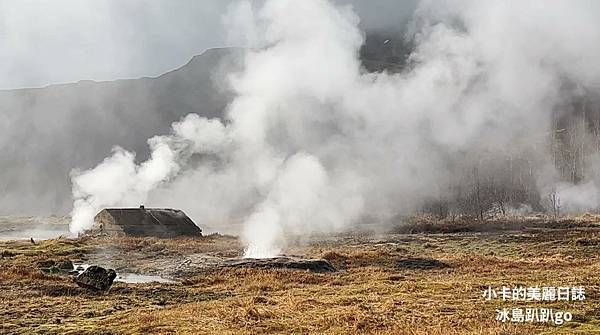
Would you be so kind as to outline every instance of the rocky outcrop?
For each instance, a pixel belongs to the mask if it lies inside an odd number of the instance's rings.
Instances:
[[[113,282],[117,275],[113,269],[108,269],[108,270],[98,266],[89,266],[85,271],[80,274],[74,279],[77,284],[81,287],[98,291],[106,291],[111,287]]]

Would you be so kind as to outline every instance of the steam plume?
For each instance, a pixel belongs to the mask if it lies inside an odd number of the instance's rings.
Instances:
[[[152,157],[136,166],[133,153],[118,149],[94,170],[73,173],[74,207],[72,229],[75,233],[90,226],[93,214],[103,206],[134,205],[144,202],[185,206],[198,223],[243,221],[242,236],[247,245],[247,257],[270,257],[279,254],[294,237],[337,231],[358,223],[367,215],[384,221],[397,214],[413,212],[429,200],[457,195],[459,185],[480,185],[480,181],[509,176],[500,172],[498,163],[525,157],[542,172],[531,176],[539,189],[556,186],[560,181],[547,141],[554,130],[552,120],[577,90],[598,88],[600,69],[595,59],[599,30],[592,2],[500,2],[492,4],[473,1],[422,2],[414,17],[411,36],[417,44],[403,73],[367,73],[361,69],[358,53],[364,39],[351,6],[336,6],[325,0],[295,1],[275,0],[256,8],[248,1],[232,9],[226,21],[234,27],[245,27],[250,36],[234,36],[251,44],[246,56],[244,70],[228,78],[237,98],[229,105],[226,120],[208,120],[192,114],[174,125],[172,135],[151,138]],[[597,181],[588,176],[587,188],[596,189]],[[561,187],[563,196],[569,197],[569,188]],[[573,83],[577,89],[566,89],[565,83]]]

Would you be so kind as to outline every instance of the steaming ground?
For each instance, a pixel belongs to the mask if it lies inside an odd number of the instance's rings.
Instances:
[[[28,239],[40,240],[56,238],[60,236],[71,236],[70,232],[68,228],[70,221],[70,217],[40,217],[0,216],[0,240],[11,240]]]

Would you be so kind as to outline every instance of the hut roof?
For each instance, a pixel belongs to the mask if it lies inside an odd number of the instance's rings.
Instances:
[[[156,237],[168,236],[189,235],[196,236],[201,235],[201,229],[181,210],[165,208],[145,208],[142,206],[139,208],[106,208],[96,215],[96,222],[101,216],[108,214],[112,219],[110,223],[119,227],[126,235],[139,236],[158,236]]]

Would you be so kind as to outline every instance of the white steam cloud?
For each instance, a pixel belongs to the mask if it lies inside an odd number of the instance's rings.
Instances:
[[[251,44],[243,71],[228,78],[237,98],[228,106],[227,120],[209,120],[193,114],[174,124],[172,134],[148,140],[153,152],[149,160],[136,166],[134,154],[119,148],[95,169],[72,173],[74,202],[72,232],[79,232],[91,226],[94,214],[104,206],[136,206],[144,202],[185,208],[199,224],[224,225],[241,220],[247,257],[272,257],[283,251],[289,241],[310,234],[338,231],[358,223],[366,216],[383,219],[415,210],[428,198],[440,196],[456,178],[469,178],[467,172],[458,176],[449,166],[468,166],[479,154],[499,157],[507,152],[524,153],[530,146],[521,145],[552,131],[551,116],[564,97],[560,90],[564,79],[586,88],[599,86],[600,64],[597,60],[600,36],[599,6],[592,2],[485,2],[473,1],[421,2],[412,24],[416,46],[407,69],[399,74],[363,72],[357,55],[364,39],[351,6],[336,6],[326,0],[273,0],[256,9],[250,2],[241,2],[224,21],[235,29],[231,36]],[[540,164],[547,165],[548,150],[540,144]],[[548,178],[541,187],[559,182],[554,178]]]

